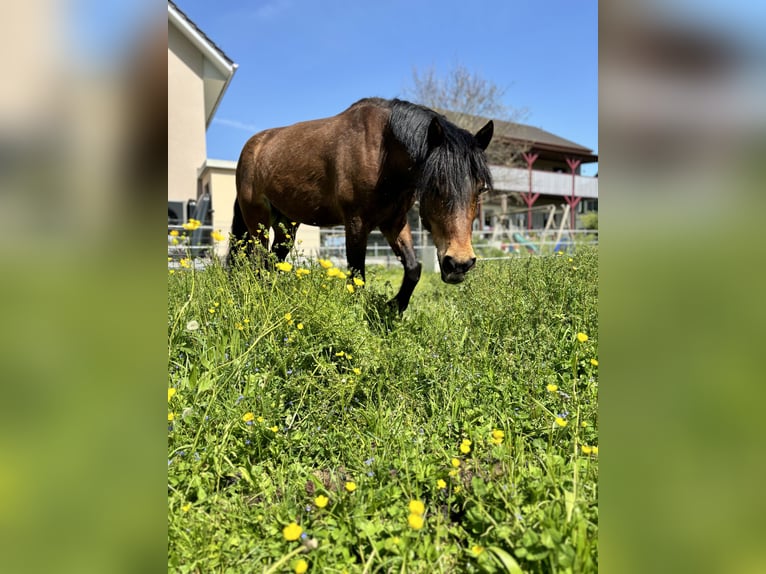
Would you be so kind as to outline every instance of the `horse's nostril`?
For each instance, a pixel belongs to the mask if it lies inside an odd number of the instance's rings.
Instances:
[[[442,263],[442,268],[447,275],[455,273],[464,274],[474,267],[476,262],[476,256],[462,262],[457,262],[452,256],[444,256]]]

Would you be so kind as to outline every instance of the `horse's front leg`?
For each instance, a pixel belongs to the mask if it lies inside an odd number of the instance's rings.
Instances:
[[[409,223],[405,220],[397,225],[387,228],[380,228],[398,258],[400,258],[404,268],[404,276],[400,290],[392,302],[396,301],[399,312],[403,313],[408,306],[411,296],[420,278],[422,266],[416,257]]]

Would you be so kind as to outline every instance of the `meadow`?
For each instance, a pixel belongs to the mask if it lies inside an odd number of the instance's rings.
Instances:
[[[230,271],[215,263],[203,270],[184,267],[168,273],[168,570],[175,572],[596,572],[598,561],[598,249],[581,247],[576,253],[550,256],[524,256],[502,261],[480,261],[462,285],[444,285],[436,274],[424,274],[403,317],[389,312],[386,302],[397,291],[402,271],[369,267],[364,287],[326,260],[310,261],[259,275],[246,265]]]

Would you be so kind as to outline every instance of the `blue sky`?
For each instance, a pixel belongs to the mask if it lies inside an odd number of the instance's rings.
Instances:
[[[208,130],[208,158],[236,160],[243,144],[255,131],[335,114],[364,96],[398,97],[412,82],[412,70],[433,67],[442,76],[458,63],[507,90],[503,101],[509,107],[527,109],[526,122],[598,151],[598,67],[597,2],[588,0],[493,0],[470,2],[463,0],[356,1],[262,0],[243,2],[196,0],[175,0],[177,4],[239,67]],[[583,166],[583,174],[593,175],[598,165]]]

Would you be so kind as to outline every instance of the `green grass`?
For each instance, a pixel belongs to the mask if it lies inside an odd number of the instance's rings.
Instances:
[[[168,385],[177,391],[167,404],[175,419],[168,423],[168,568],[180,572],[292,572],[298,560],[305,560],[311,572],[591,572],[597,571],[597,454],[582,451],[598,444],[598,367],[590,361],[597,358],[597,251],[584,249],[573,255],[481,262],[462,285],[445,285],[435,274],[423,277],[403,318],[391,317],[384,302],[398,290],[401,272],[369,268],[367,286],[349,294],[344,279],[332,278],[315,262],[307,276],[277,272],[263,278],[247,268],[230,272],[216,265],[203,271],[177,270],[168,277]],[[424,526],[417,531],[407,524],[411,499],[425,504]],[[295,542],[284,539],[283,527],[297,521],[306,537]],[[501,445],[492,443],[494,430],[504,431]],[[319,509],[314,499],[323,494],[330,502]],[[469,453],[459,450],[465,438],[471,441]],[[576,333],[587,333],[588,341],[579,342]],[[347,492],[346,482],[356,483],[355,492]],[[555,423],[562,414],[567,426]]]

